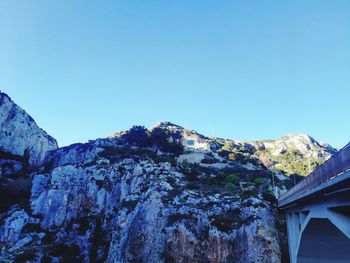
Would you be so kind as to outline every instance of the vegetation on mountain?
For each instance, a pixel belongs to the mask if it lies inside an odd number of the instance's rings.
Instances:
[[[160,150],[164,152],[171,153],[177,155],[181,154],[183,151],[183,146],[181,142],[182,137],[180,133],[178,132],[173,133],[168,130],[157,127],[151,130],[146,129],[144,126],[134,126],[128,131],[127,131],[121,135],[121,139],[130,145],[140,147],[151,147],[156,146]]]
[[[294,174],[303,176],[307,176],[309,174],[325,161],[325,159],[318,159],[312,156],[307,156],[294,148],[292,148],[279,155],[270,155],[271,160],[275,163],[275,170],[280,171],[289,176]]]

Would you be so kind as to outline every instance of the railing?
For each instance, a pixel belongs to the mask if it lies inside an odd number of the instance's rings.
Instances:
[[[314,188],[321,184],[334,178],[350,169],[350,143],[349,143],[330,158],[311,173],[304,179],[280,197],[278,201],[280,206],[286,204],[302,193],[309,191]]]

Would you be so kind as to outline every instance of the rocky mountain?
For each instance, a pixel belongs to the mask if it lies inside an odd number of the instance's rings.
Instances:
[[[208,162],[215,163],[220,166],[224,166],[221,163],[240,162],[241,164],[256,165],[262,165],[273,171],[278,171],[287,176],[294,174],[301,176],[306,176],[318,166],[338,151],[328,144],[316,141],[315,139],[305,134],[293,134],[287,135],[277,140],[249,141],[237,141],[213,137],[206,137],[194,131],[185,129],[180,126],[167,122],[162,122],[150,129],[159,128],[169,131],[170,134],[175,133],[180,134],[182,143],[185,148],[185,155],[181,156],[179,160],[186,159],[191,162]]]
[[[267,167],[280,171],[287,175],[296,174],[302,176],[306,176],[314,170],[318,166],[338,151],[326,143],[319,142],[307,135],[303,134],[291,134],[285,136],[278,140],[274,141],[270,140],[271,141],[251,142],[258,149],[257,154]]]
[[[38,127],[33,118],[11,100],[9,96],[4,93],[0,92],[0,180],[0,196],[2,200],[0,204],[0,211],[7,209],[14,203],[17,202],[30,194],[31,180],[29,177],[29,173],[41,165],[48,152],[58,149],[56,140],[50,136],[44,131]]]
[[[275,170],[279,163],[283,163],[284,154],[290,149],[301,151],[296,140],[283,139],[272,142],[243,142],[207,137],[165,121],[149,129],[136,125],[128,131],[120,132],[110,137],[57,149],[55,141],[38,128],[32,120],[17,106],[13,106],[16,110],[8,120],[24,120],[13,123],[12,146],[2,135],[0,142],[9,153],[25,156],[30,167],[20,175],[30,181],[24,188],[20,182],[12,185],[3,184],[1,191],[11,192],[19,188],[26,192],[2,207],[0,218],[0,262],[202,262],[280,262],[287,259],[284,219],[278,214],[275,195],[284,191],[292,185],[292,181],[281,171]],[[323,155],[316,154],[315,159],[324,160],[333,149],[310,139],[316,148],[310,148],[311,152],[324,148]],[[6,173],[7,178],[17,178],[16,171]],[[36,142],[44,141],[40,147],[35,143],[34,135],[39,137]],[[281,145],[286,148],[279,153],[274,151]],[[8,111],[2,102],[0,112]],[[5,94],[6,103],[13,103]]]
[[[289,134],[275,141],[271,140],[267,141],[256,142],[252,142],[252,144],[259,148],[263,148],[271,151],[271,155],[277,156],[283,154],[288,151],[292,150],[296,150],[300,152],[300,154],[307,156],[308,155],[313,158],[326,159],[336,152],[336,150],[328,144],[319,142],[313,138],[305,134]]]

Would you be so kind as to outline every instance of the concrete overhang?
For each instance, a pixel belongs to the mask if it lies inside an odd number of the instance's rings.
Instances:
[[[294,207],[299,206],[304,203],[306,203],[316,199],[320,199],[321,200],[336,194],[341,194],[350,191],[350,171],[347,171],[313,188],[295,196],[294,198],[285,200],[278,201],[278,205],[279,209],[284,210],[288,210]],[[346,197],[348,198],[350,204],[350,196]]]

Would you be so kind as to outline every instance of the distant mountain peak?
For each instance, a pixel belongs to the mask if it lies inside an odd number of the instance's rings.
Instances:
[[[282,137],[282,139],[289,139],[293,138],[298,139],[302,139],[310,141],[311,140],[315,140],[312,137],[307,134],[301,133],[298,133],[294,134],[288,134]]]
[[[181,126],[173,123],[169,121],[162,121],[160,122],[153,127],[154,129],[155,127],[162,128],[173,128],[183,130],[185,129]]]

